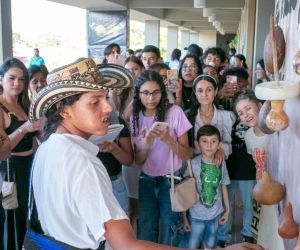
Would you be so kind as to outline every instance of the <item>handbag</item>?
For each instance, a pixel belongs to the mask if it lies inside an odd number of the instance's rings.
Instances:
[[[186,177],[183,181],[178,184],[174,185],[174,166],[173,153],[174,152],[170,151],[171,184],[170,192],[171,206],[172,211],[177,212],[183,212],[187,210],[192,207],[195,203],[199,201],[199,195],[196,189],[196,184],[195,180],[193,176],[190,160],[187,161],[188,165],[188,167],[189,177]]]
[[[9,159],[7,159],[7,181],[4,181],[2,187],[2,205],[4,209],[8,210],[12,210],[17,208],[18,206],[17,191],[17,187],[15,182],[11,182],[10,180],[9,163]]]

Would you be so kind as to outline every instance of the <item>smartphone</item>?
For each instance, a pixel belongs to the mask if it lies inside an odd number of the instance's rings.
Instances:
[[[159,121],[155,122],[151,127],[151,130],[157,128],[161,130],[163,130],[167,128],[168,127],[168,123],[166,122],[157,122]]]
[[[227,75],[226,78],[226,82],[229,83],[236,84],[237,82],[237,76],[233,75]]]
[[[168,70],[167,71],[167,76],[168,84],[171,85],[175,85],[177,80],[178,80],[178,70],[172,69]]]
[[[178,70],[172,69],[171,70],[167,70],[167,87],[169,91],[174,92],[175,92],[175,89],[176,83],[178,79]]]

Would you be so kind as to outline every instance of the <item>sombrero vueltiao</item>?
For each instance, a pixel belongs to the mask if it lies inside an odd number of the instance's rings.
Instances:
[[[124,89],[132,86],[133,82],[133,78],[130,72],[122,66],[111,64],[98,65],[98,67],[92,59],[86,58],[80,58],[74,62],[65,66],[56,69],[49,73],[47,79],[48,85],[39,91],[31,103],[29,114],[29,119],[33,121],[37,120],[47,112],[52,105],[67,97],[81,93],[101,90]]]

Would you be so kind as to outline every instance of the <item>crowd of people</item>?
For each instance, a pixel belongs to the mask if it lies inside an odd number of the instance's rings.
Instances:
[[[26,236],[30,187],[33,191],[38,219],[44,234],[57,241],[81,249],[172,249],[176,247],[189,248],[264,249],[255,244],[251,227],[253,206],[252,190],[258,177],[255,158],[247,142],[254,144],[264,135],[257,127],[259,103],[251,90],[252,85],[245,57],[230,49],[230,59],[220,47],[210,47],[204,51],[197,44],[191,44],[182,59],[180,49],[174,49],[170,63],[163,62],[159,48],[150,44],[137,51],[127,50],[127,55],[120,59],[121,50],[119,44],[110,44],[104,51],[104,61],[98,65],[91,59],[83,58],[54,70],[49,73],[38,49],[34,49],[35,56],[30,60],[29,69],[17,58],[7,58],[0,67],[1,92],[0,97],[0,187],[8,176],[16,183],[18,204],[16,209],[4,209],[0,205],[0,250],[22,249],[25,237],[28,250],[36,244]],[[187,173],[186,162],[190,159],[200,200],[184,213],[172,211],[170,195],[170,166],[172,160],[176,181],[183,180]],[[233,201],[238,188],[243,205],[243,224],[241,232],[244,243],[231,245]],[[91,135],[104,136],[110,126],[118,124],[123,126],[116,139],[102,142],[96,145],[89,141]],[[256,70],[258,82],[267,81],[271,78],[264,70],[263,60],[259,60]],[[249,129],[258,139],[245,140]],[[177,77],[171,81],[168,74],[172,70],[177,72]],[[256,111],[251,113],[249,106]]]

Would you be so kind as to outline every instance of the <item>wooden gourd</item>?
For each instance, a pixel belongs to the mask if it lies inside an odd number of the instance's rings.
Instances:
[[[272,100],[271,103],[271,109],[266,118],[266,124],[268,128],[274,131],[278,131],[283,130],[288,127],[289,123],[289,119],[286,113],[284,112],[283,107],[285,101],[283,100]]]
[[[299,233],[299,225],[295,223],[293,216],[292,205],[290,202],[288,202],[285,207],[283,217],[283,219],[278,229],[278,233],[282,238],[287,239],[292,239],[296,237]]]
[[[282,200],[284,198],[285,194],[285,189],[283,185],[282,185],[277,181],[273,180],[267,172],[268,171],[264,171],[262,177],[262,179],[257,182],[253,189],[253,198],[259,203],[263,205],[272,205],[276,204]]]
[[[275,45],[275,52],[277,55],[277,59],[278,69],[280,69],[284,61],[285,55],[285,40],[283,31],[280,26],[275,26],[274,24],[274,30],[271,29],[269,33],[267,35],[264,46],[264,61],[266,70],[270,73],[273,74],[275,73],[273,65],[273,55],[274,51],[273,48],[272,39],[274,39]]]
[[[261,108],[259,112],[258,119],[258,126],[261,131],[265,134],[273,134],[275,131],[268,128],[266,124],[266,118],[269,113],[271,109],[271,103],[268,99],[267,101],[265,101]]]

